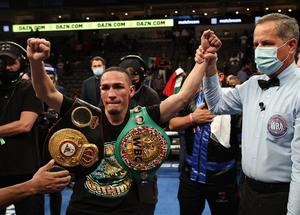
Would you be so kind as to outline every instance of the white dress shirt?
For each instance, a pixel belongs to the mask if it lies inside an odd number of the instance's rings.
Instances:
[[[296,65],[292,64],[278,75],[280,82],[280,86],[272,87],[266,90],[262,90],[259,86],[257,80],[262,79],[267,80],[269,76],[263,75],[253,76],[247,81],[235,88],[221,88],[217,76],[207,77],[204,78],[204,92],[209,109],[215,114],[230,114],[243,113],[242,136],[242,167],[245,174],[249,177],[262,182],[291,182],[290,189],[288,210],[288,214],[300,214],[300,77],[296,75]]]

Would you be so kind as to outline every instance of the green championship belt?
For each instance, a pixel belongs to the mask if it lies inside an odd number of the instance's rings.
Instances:
[[[88,168],[94,165],[102,156],[102,154],[99,155],[99,148],[102,144],[101,135],[101,110],[81,100],[77,99],[70,110],[57,122],[51,130],[48,136],[49,136],[48,149],[51,157],[60,165],[67,168],[80,167]]]
[[[152,180],[156,172],[168,155],[170,150],[170,140],[166,133],[151,119],[147,112],[145,107],[138,106],[130,111],[130,117],[128,122],[122,131],[117,140],[114,151],[116,158],[121,166],[127,170],[131,175],[139,181],[147,181]]]

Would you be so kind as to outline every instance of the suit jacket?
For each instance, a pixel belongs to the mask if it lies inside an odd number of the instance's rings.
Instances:
[[[81,95],[81,99],[95,106],[99,106],[100,98],[99,81],[95,76],[93,76],[86,79],[84,80],[82,86]]]

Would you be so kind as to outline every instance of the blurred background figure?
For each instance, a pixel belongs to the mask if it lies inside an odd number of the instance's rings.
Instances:
[[[81,93],[81,99],[95,106],[99,106],[99,104],[101,104],[99,83],[100,78],[105,69],[106,62],[103,58],[99,56],[94,56],[90,61],[90,67],[93,73],[93,76],[89,77],[89,78],[83,81]]]
[[[132,82],[132,83],[135,87],[135,94],[131,100],[130,103],[130,108],[132,108],[138,105],[143,106],[149,106],[154,104],[158,104],[160,103],[160,99],[157,92],[155,90],[144,84],[144,80],[146,75],[146,71],[147,69],[143,59],[140,57],[136,55],[128,55],[121,58],[119,66],[125,69],[129,72]]]
[[[224,72],[218,69],[218,75],[219,81],[222,87],[225,87],[226,85],[226,76]]]
[[[55,124],[59,117],[59,114],[44,103],[44,112],[39,117],[38,125],[39,129],[39,142],[42,146],[41,148],[45,147],[48,145],[44,145],[45,140],[50,128]],[[60,191],[56,192],[54,192],[49,194],[50,205],[50,209],[51,215],[60,215],[61,213],[62,195]],[[45,63],[45,70],[55,86],[57,90],[64,94],[65,90],[63,86],[58,85],[58,77],[56,68],[55,68],[50,64]],[[42,155],[42,150],[41,153]]]
[[[58,84],[58,76],[56,68],[54,67],[50,64],[45,63],[45,70],[55,86],[57,90],[64,94],[65,94],[65,90],[64,87]]]
[[[236,85],[240,85],[241,83],[241,82],[237,76],[233,75],[229,75],[226,77],[226,81],[225,79],[227,87],[233,87],[233,89]]]
[[[237,76],[241,83],[242,83],[247,80],[253,75],[254,75],[253,63],[252,62],[250,59],[247,59],[243,58],[241,62],[241,69],[237,72]]]

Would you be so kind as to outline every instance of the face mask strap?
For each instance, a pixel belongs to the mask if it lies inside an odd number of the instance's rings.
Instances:
[[[277,48],[277,52],[278,50],[279,49],[286,45],[291,39],[287,41],[279,47]],[[288,59],[289,56],[289,52],[287,56],[284,60],[280,61],[283,63]]]
[[[283,61],[280,62],[284,63],[288,58],[289,56],[289,52],[287,56]]]
[[[290,40],[288,40],[279,47],[276,49],[279,49],[286,45]]]
[[[277,50],[283,47],[284,46],[293,39],[295,38],[293,38],[286,41],[286,42],[279,47],[278,46]],[[286,60],[285,58],[284,62]],[[289,54],[288,55],[289,57]]]

